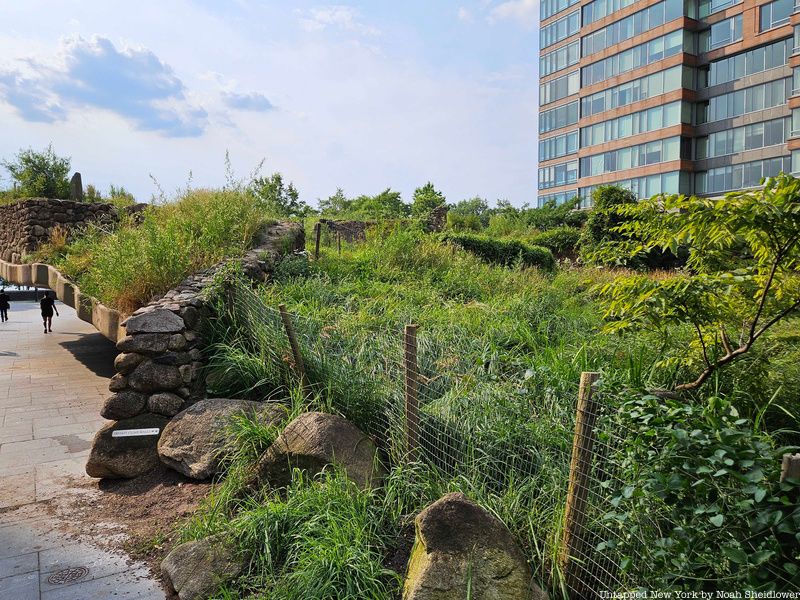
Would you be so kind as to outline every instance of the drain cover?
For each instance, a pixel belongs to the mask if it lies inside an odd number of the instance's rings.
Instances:
[[[87,575],[89,571],[87,567],[78,567],[74,568],[69,568],[61,570],[53,574],[48,578],[48,582],[56,585],[72,583],[81,579]]]

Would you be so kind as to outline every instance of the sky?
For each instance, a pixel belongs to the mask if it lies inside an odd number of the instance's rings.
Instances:
[[[492,201],[503,198],[517,205],[535,203],[537,174],[538,38],[539,0],[369,0],[346,2],[270,0],[172,0],[124,2],[115,0],[19,0],[0,2],[0,158],[11,159],[23,148],[43,149],[52,142],[56,154],[71,157],[73,170],[81,171],[83,182],[106,192],[111,184],[123,186],[145,202],[161,188],[170,196],[184,187],[218,187],[226,183],[225,152],[237,176],[245,179],[259,167],[262,175],[280,172],[299,189],[302,199],[313,205],[342,188],[349,197],[395,188],[409,201],[414,189],[431,181],[453,202],[478,195]],[[0,186],[10,186],[8,174],[0,169]]]

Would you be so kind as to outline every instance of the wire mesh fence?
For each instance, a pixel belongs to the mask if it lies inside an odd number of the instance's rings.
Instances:
[[[662,494],[647,492],[643,482],[662,481],[666,489],[676,481],[690,481],[689,488],[672,490],[682,503],[698,502],[697,511],[706,509],[690,487],[697,484],[697,470],[689,459],[667,472],[658,472],[659,438],[650,438],[613,403],[606,401],[598,374],[586,373],[574,385],[557,393],[559,402],[570,407],[562,421],[549,420],[520,384],[519,373],[498,371],[491,360],[475,360],[480,352],[466,356],[460,351],[464,334],[455,327],[427,331],[412,325],[391,332],[367,325],[355,327],[328,324],[268,305],[251,287],[239,283],[228,290],[228,317],[233,327],[246,332],[259,375],[255,385],[271,391],[296,383],[340,412],[375,439],[391,465],[422,463],[443,477],[475,492],[509,525],[528,553],[537,581],[555,593],[574,598],[609,597],[615,593],[658,589],[671,584],[677,589],[727,589],[725,576],[699,578],[687,550],[673,545],[676,532],[687,524],[675,520]],[[721,525],[704,543],[714,547],[728,537],[746,551],[757,552],[740,533]],[[764,567],[778,589],[800,591],[790,568],[773,569],[774,560]],[[800,518],[796,496],[786,499],[787,509],[780,519]],[[741,568],[751,568],[749,555]]]

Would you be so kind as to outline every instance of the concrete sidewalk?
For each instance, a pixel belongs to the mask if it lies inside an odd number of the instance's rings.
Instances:
[[[31,302],[13,302],[7,323],[0,323],[0,599],[26,600],[31,599],[145,598],[162,599],[166,596],[142,564],[133,563],[123,554],[106,550],[89,540],[82,539],[81,532],[63,519],[53,507],[56,500],[67,497],[91,503],[93,495],[100,493],[83,471],[93,435],[105,422],[99,414],[103,399],[108,395],[108,378],[113,375],[114,345],[77,317],[75,311],[59,303],[60,317],[53,317],[53,333],[44,335],[38,305]]]

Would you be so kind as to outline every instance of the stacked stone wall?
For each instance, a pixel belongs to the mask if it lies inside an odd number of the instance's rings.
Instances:
[[[118,210],[113,204],[80,202],[67,200],[32,198],[6,205],[0,206],[0,259],[13,263],[20,263],[26,255],[33,253],[40,245],[48,241],[55,227],[60,227],[68,234],[75,229],[80,229],[91,223],[110,225],[118,220]]]

